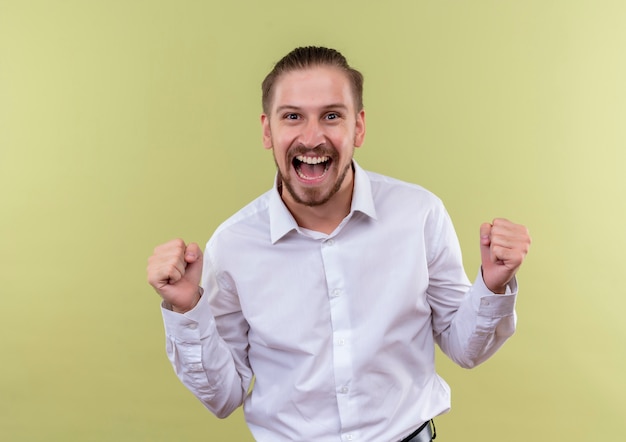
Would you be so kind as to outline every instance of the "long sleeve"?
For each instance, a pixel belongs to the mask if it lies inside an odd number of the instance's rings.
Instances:
[[[515,331],[516,323],[515,306],[517,287],[515,280],[511,282],[507,290],[507,294],[501,295],[490,292],[485,285],[479,272],[475,282],[467,293],[462,303],[457,311],[451,326],[437,337],[437,341],[444,352],[459,365],[465,368],[471,368],[485,361],[495,353]]]
[[[465,368],[471,368],[485,361],[495,353],[514,332],[516,324],[515,307],[517,292],[517,283],[514,278],[507,288],[507,293],[503,295],[494,294],[485,286],[480,270],[473,285],[470,286],[463,269],[460,249],[457,238],[448,215],[443,210],[436,224],[436,234],[430,237],[435,238],[437,244],[434,248],[429,267],[430,277],[428,292],[429,302],[433,311],[433,330],[436,341],[444,353],[459,365]]]
[[[205,291],[197,306],[189,312],[181,314],[162,308],[166,337],[166,349],[168,357],[177,375],[182,382],[212,413],[221,418],[226,417],[242,404],[245,398],[252,376],[247,360],[237,349],[243,347],[226,342],[219,332],[209,300],[216,297],[228,295],[221,293],[219,287],[207,266],[205,257],[205,268],[203,284]],[[245,337],[247,333],[246,324],[240,312],[232,312],[227,320],[239,336]]]

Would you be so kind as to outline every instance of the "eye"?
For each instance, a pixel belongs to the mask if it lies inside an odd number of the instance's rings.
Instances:
[[[328,120],[334,120],[339,118],[339,114],[334,112],[329,112],[331,113],[326,114],[325,118]]]
[[[284,119],[291,120],[297,120],[298,118],[298,114],[294,113],[288,113],[284,115]]]

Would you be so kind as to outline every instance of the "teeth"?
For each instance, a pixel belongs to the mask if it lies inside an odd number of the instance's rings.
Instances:
[[[304,163],[313,165],[325,162],[329,160],[329,157],[326,156],[312,157],[300,155],[296,157],[297,160]]]

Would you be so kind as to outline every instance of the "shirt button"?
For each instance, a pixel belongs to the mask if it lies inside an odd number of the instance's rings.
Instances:
[[[338,345],[342,346],[345,345],[346,342],[345,339],[342,338],[337,341]]]
[[[334,289],[331,293],[332,296],[335,297],[339,297],[341,294],[341,290],[339,289]]]
[[[325,242],[326,246],[330,247],[334,245],[335,241],[332,239],[330,239]]]
[[[346,388],[345,386],[341,388],[340,388],[339,392],[342,394],[347,394],[349,390],[347,386]]]
[[[192,330],[196,330],[198,326],[197,323],[192,323],[188,325],[188,328]]]
[[[354,440],[354,436],[352,434],[348,434],[346,435],[345,436],[345,440],[350,441]]]

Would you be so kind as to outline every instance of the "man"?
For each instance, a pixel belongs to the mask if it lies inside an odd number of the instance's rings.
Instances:
[[[462,367],[472,367],[488,359],[515,330],[516,273],[531,244],[526,228],[500,218],[480,226],[481,271],[472,286],[463,271],[459,245],[452,224],[440,200],[423,188],[365,171],[353,160],[354,149],[362,145],[365,134],[365,115],[362,104],[362,77],[336,50],[314,47],[296,48],[277,63],[263,83],[263,113],[261,117],[264,147],[273,150],[277,171],[275,186],[222,224],[210,239],[203,255],[198,245],[175,240],[157,247],[148,264],[148,280],[161,296],[169,357],[181,381],[218,417],[225,417],[242,404],[249,427],[257,441],[431,441],[431,419],[450,409],[449,387],[434,371],[434,343]]]

